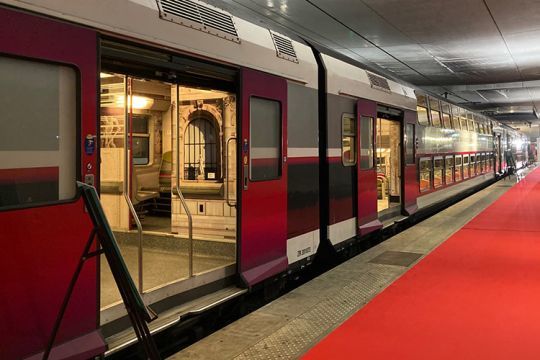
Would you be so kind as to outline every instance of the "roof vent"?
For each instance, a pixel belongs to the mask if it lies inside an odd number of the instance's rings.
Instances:
[[[374,88],[387,92],[391,92],[391,90],[387,79],[384,78],[374,74],[367,72],[368,77],[371,84],[371,87]]]
[[[175,23],[205,32],[240,44],[240,41],[232,16],[226,12],[210,7],[205,4],[200,3],[193,0],[157,0],[159,10],[159,14],[161,19]]]
[[[272,31],[270,31],[271,36],[276,49],[276,53],[277,57],[297,63],[299,62],[295,51],[293,45],[292,40],[276,33]]]

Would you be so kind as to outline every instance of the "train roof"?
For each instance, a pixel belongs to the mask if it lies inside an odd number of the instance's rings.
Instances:
[[[332,94],[349,96],[368,99],[394,106],[414,110],[416,109],[416,98],[414,89],[370,72],[359,67],[325,54],[321,54],[324,63],[327,71],[327,92]]]
[[[6,0],[4,3],[94,28],[103,33],[120,35],[129,40],[133,39],[228,64],[243,66],[281,76],[313,88],[317,87],[317,65],[311,47],[275,32],[231,15],[220,9],[196,0],[185,1],[171,0],[118,0],[110,1],[96,0],[74,1],[50,0]]]

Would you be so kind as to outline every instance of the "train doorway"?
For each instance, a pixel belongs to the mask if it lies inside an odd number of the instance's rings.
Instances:
[[[375,130],[376,158],[377,182],[377,208],[380,219],[393,217],[401,213],[401,169],[402,165],[401,158],[401,123],[398,118],[403,116],[402,112],[392,109],[388,109],[379,107]]]
[[[237,226],[236,205],[237,172],[236,137],[236,94],[209,87],[183,85],[145,77],[138,77],[116,72],[101,72],[100,195],[104,209],[131,274],[143,296],[149,295],[153,302],[235,274],[236,265],[236,230]],[[121,299],[107,265],[103,263],[101,270],[101,306],[103,311],[114,314],[121,305]],[[114,319],[115,315],[104,315],[101,319]]]

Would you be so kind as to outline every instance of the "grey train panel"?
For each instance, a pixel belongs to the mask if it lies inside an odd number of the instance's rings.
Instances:
[[[288,203],[287,207],[288,227],[288,239],[319,229],[319,173],[318,150],[318,95],[317,90],[288,82],[288,148],[305,148],[314,149],[313,153],[306,157],[288,158]]]
[[[318,93],[316,89],[308,88],[302,85],[289,82],[288,87],[288,148],[318,148]]]
[[[329,216],[329,223],[332,224],[351,218],[355,216],[356,201],[354,196],[356,192],[356,166],[344,166],[340,157],[329,160],[329,199],[330,203]],[[356,114],[356,100],[346,97],[330,94],[328,94],[327,134],[328,138],[328,148],[333,149],[341,149],[341,127],[342,115],[345,113],[352,114]]]
[[[356,108],[357,100],[342,96],[331,94],[327,94],[328,117],[327,126],[328,148],[341,148],[341,121],[343,113],[354,114],[356,119]]]

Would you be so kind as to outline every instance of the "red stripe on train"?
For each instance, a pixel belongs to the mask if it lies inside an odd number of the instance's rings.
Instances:
[[[58,182],[59,178],[59,167],[41,167],[37,168],[29,168],[7,169],[0,169],[0,184],[23,183],[46,182]]]

